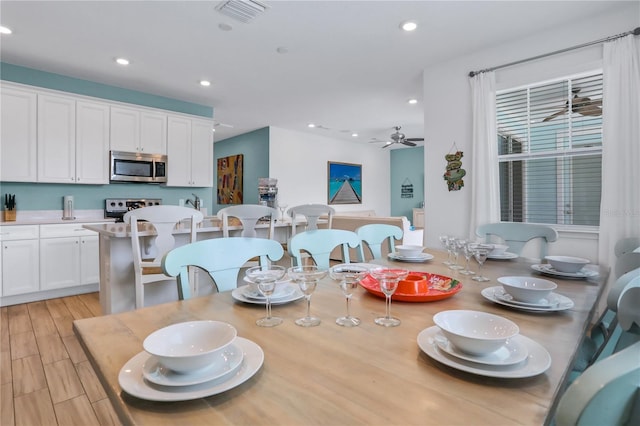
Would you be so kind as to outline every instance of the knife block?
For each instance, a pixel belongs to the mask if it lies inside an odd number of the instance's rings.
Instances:
[[[4,210],[4,220],[5,222],[16,221],[16,211],[15,209],[13,210]]]

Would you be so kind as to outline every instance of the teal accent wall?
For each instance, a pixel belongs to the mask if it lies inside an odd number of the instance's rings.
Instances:
[[[180,199],[193,198],[192,192],[202,198],[203,206],[210,212],[216,188],[183,188],[167,187],[162,185],[123,183],[103,185],[28,183],[0,182],[0,197],[7,193],[16,194],[17,210],[62,210],[62,196],[67,195],[74,195],[75,209],[104,209],[104,198],[161,198],[164,204],[178,204]],[[195,104],[93,82],[0,62],[0,78],[3,80],[82,95],[162,109],[210,118],[213,116],[213,107]]]
[[[8,81],[61,91],[108,100],[128,103],[210,118],[213,118],[213,107],[201,105],[117,87],[38,70],[0,62],[0,79]]]
[[[259,200],[258,195],[258,178],[263,177],[269,177],[269,128],[265,127],[245,134],[223,140],[214,144],[214,153],[216,172],[215,180],[217,183],[217,159],[229,156],[243,154],[243,204],[258,204]],[[213,189],[213,207],[212,214],[229,205],[217,205],[217,188]]]
[[[390,201],[391,205],[390,212],[391,216],[406,216],[412,223],[413,219],[413,208],[419,207],[424,200],[424,147],[407,148],[391,150],[390,157],[390,170],[391,182]],[[413,198],[402,198],[402,184],[413,184]]]

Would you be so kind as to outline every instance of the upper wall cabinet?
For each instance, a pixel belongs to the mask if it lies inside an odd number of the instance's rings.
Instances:
[[[0,108],[1,121],[0,126],[0,181],[35,182],[37,178],[37,93],[34,91],[10,88],[3,84],[0,90],[1,103]]]
[[[134,152],[142,152],[152,154],[167,154],[167,115],[142,109],[111,106],[110,144],[111,150],[117,151]]]
[[[39,94],[38,99],[38,182],[75,183],[75,164],[76,104],[75,99],[63,96]]]
[[[107,104],[85,101],[77,101],[76,106],[76,162],[75,167],[76,183],[85,184],[109,184],[109,124],[110,110]]]
[[[168,122],[168,173],[167,186],[213,187],[213,149],[212,122],[207,120],[201,120],[169,115]]]

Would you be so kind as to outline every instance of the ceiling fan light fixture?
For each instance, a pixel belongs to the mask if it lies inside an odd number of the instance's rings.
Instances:
[[[409,32],[413,31],[417,29],[417,23],[416,23],[412,21],[407,21],[402,23],[401,22],[400,28],[405,31],[408,32]]]

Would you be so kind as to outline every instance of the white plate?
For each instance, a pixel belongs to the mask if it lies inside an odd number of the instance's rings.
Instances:
[[[522,362],[527,358],[528,354],[527,348],[518,335],[508,340],[506,344],[496,351],[480,356],[475,356],[462,352],[458,349],[439,331],[434,338],[439,349],[454,357],[480,364],[491,365],[499,365],[504,366],[516,364]]]
[[[553,268],[548,264],[535,264],[530,267],[536,271],[547,275],[566,278],[583,279],[594,277],[598,275],[598,272],[584,268],[577,272],[573,273],[564,272],[558,271]]]
[[[120,371],[118,378],[119,383],[123,391],[137,398],[153,401],[183,401],[205,397],[221,393],[240,385],[252,377],[262,366],[264,359],[264,353],[260,346],[247,339],[237,337],[234,342],[244,353],[243,360],[240,367],[234,372],[212,381],[190,386],[161,386],[144,380],[142,373],[142,368],[144,364],[151,355],[144,351],[136,355],[125,364]]]
[[[418,256],[403,256],[396,252],[388,253],[388,257],[394,260],[402,261],[407,262],[422,262],[430,260],[434,258],[434,256],[428,253],[423,253]]]
[[[543,308],[548,308],[553,307],[559,304],[559,299],[557,298],[557,294],[553,293],[549,294],[548,298],[544,298],[535,303],[516,300],[512,295],[507,292],[503,289],[496,289],[494,292],[494,296],[498,299],[504,302],[514,305],[526,307]]]
[[[266,299],[256,299],[244,296],[245,286],[241,286],[243,287],[236,288],[232,290],[232,296],[235,300],[247,303],[265,305],[266,303]],[[300,299],[304,297],[304,295],[299,289],[299,288],[290,284],[285,284],[293,288],[292,292],[289,296],[281,298],[276,299],[272,299],[271,304],[276,305],[289,303]]]
[[[503,252],[503,253],[495,255],[489,255],[488,254],[487,259],[500,260],[506,260],[515,259],[519,257],[518,254],[507,252]]]
[[[505,292],[502,286],[494,286],[486,288],[481,291],[482,296],[491,301],[509,307],[522,310],[540,312],[553,312],[566,310],[570,309],[574,306],[574,302],[569,298],[557,293],[551,293],[550,298],[557,298],[557,304],[549,306],[542,306],[538,307],[532,306],[524,306],[520,304],[515,304],[502,299],[496,296],[496,292],[501,295]]]
[[[296,288],[295,286],[288,284],[278,284],[275,290],[271,297],[272,302],[276,300],[290,297],[294,292]],[[254,292],[250,290],[250,286],[244,286],[240,287],[244,290],[243,294],[245,298],[258,300],[262,301],[266,301],[266,297],[258,292]]]
[[[243,358],[243,351],[234,344],[231,344],[219,352],[219,354],[210,366],[190,373],[183,374],[177,373],[161,364],[158,358],[152,355],[144,363],[142,368],[143,376],[146,380],[159,385],[170,386],[183,386],[194,385],[214,380],[234,371],[241,365]]]
[[[438,348],[435,337],[440,331],[439,327],[433,326],[419,332],[417,338],[417,342],[420,349],[433,359],[450,367],[463,371],[481,376],[501,378],[522,378],[536,376],[546,371],[551,366],[551,357],[547,350],[541,345],[533,340],[522,335],[518,335],[522,343],[525,347],[528,353],[527,359],[519,363],[505,366],[499,365],[484,365],[468,361],[451,356]]]

